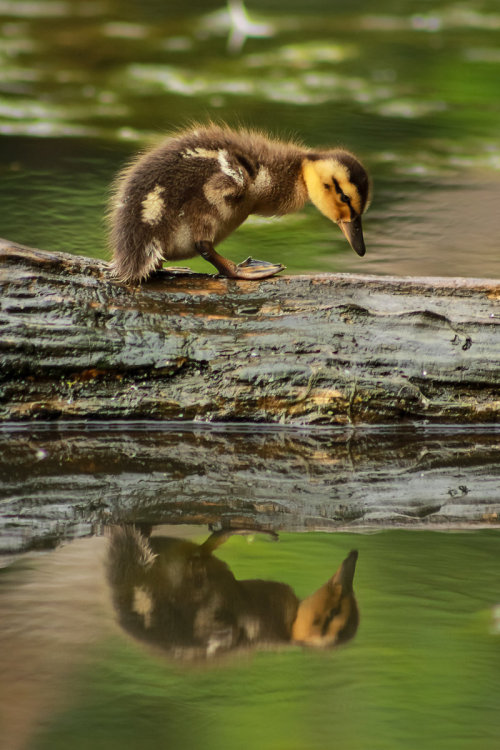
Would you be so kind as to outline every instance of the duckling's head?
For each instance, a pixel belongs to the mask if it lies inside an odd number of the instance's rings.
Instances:
[[[309,196],[314,205],[326,216],[338,224],[351,246],[359,256],[363,256],[366,251],[362,229],[361,216],[369,205],[370,193],[370,180],[365,169],[355,156],[345,150],[335,150],[326,152],[308,154],[302,165],[302,172]]]
[[[334,575],[320,588],[310,596],[300,602],[292,629],[292,641],[319,647],[327,647],[340,644],[355,636],[359,622],[359,612],[353,590],[353,582],[358,554],[354,549],[343,562]]]

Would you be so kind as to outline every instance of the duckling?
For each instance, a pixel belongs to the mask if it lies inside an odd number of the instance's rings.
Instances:
[[[121,626],[135,638],[161,647],[176,658],[207,658],[233,650],[254,648],[271,644],[292,643],[316,647],[334,647],[354,637],[359,624],[359,613],[353,590],[353,581],[358,552],[352,551],[325,585],[301,602],[290,586],[277,580],[237,579],[227,565],[213,554],[231,535],[255,533],[258,529],[229,529],[216,531],[200,545],[177,537],[151,535],[151,527],[118,526],[111,529],[107,571],[114,606]],[[275,539],[277,534],[271,531],[262,531]]]
[[[242,129],[236,131],[225,126],[209,125],[196,127],[173,136],[138,157],[117,177],[110,212],[110,242],[113,252],[112,268],[115,276],[123,282],[140,282],[161,268],[164,260],[179,260],[201,255],[222,274],[230,278],[251,280],[269,277],[283,270],[285,266],[249,258],[238,265],[215,252],[215,246],[242,224],[249,215],[279,216],[301,209],[308,199],[326,216],[338,225],[357,254],[363,256],[365,252],[361,218],[369,203],[370,181],[366,170],[354,155],[342,149],[312,150],[292,142],[274,140],[258,132]]]

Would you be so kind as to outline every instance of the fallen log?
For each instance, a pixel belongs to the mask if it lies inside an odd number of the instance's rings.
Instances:
[[[257,430],[252,426],[198,426],[151,424],[64,423],[0,425],[0,553],[49,548],[67,539],[98,533],[104,524],[139,522],[150,524],[220,524],[224,526],[270,528],[277,531],[340,530],[356,531],[400,527],[415,529],[456,529],[500,526],[500,437],[498,428],[490,425],[442,426],[349,427],[321,429],[267,428]]]
[[[238,281],[199,274],[162,274],[139,288],[130,288],[111,280],[106,262],[68,254],[43,252],[0,239],[0,421],[65,418],[239,421],[303,424],[395,423],[406,419],[461,423],[498,421],[500,409],[500,281],[447,278],[405,278],[334,274],[276,277],[259,282]]]

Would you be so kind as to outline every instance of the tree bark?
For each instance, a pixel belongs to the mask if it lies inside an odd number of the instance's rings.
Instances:
[[[32,249],[4,240],[0,242],[0,421],[67,418],[232,421],[308,424],[394,423],[412,419],[445,422],[495,422],[500,410],[500,281],[474,279],[381,277],[341,274],[277,277],[258,282],[238,281],[199,274],[163,274],[136,289],[112,281],[105,261]]]

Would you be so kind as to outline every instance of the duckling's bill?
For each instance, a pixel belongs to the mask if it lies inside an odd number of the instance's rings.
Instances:
[[[352,550],[342,564],[338,572],[338,582],[342,585],[343,591],[348,592],[352,591],[354,577],[358,555],[358,550]]]
[[[345,221],[339,220],[337,223],[353,250],[360,256],[364,256],[366,252],[362,228],[361,216],[357,216],[350,221]]]

